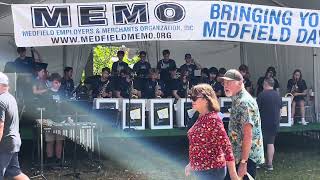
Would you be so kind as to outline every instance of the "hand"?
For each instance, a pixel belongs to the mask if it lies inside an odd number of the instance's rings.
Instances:
[[[237,175],[233,175],[235,176],[230,176],[230,179],[233,180],[240,180],[241,178]]]
[[[185,168],[185,174],[186,176],[190,176],[192,170],[190,164],[190,162]]]
[[[102,95],[103,99],[105,97],[108,97],[109,94],[105,92],[103,92]]]
[[[297,96],[299,94],[295,92],[291,94],[294,96]]]
[[[238,169],[238,175],[240,178],[244,177],[247,173],[247,163],[240,163]]]

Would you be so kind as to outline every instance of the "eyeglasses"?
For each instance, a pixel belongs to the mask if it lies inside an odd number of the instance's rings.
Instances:
[[[194,102],[198,100],[196,99],[202,98],[206,98],[203,96],[191,96],[190,99]]]

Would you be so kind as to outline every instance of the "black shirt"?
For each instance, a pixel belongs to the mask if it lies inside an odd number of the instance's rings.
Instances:
[[[292,91],[296,92],[297,93],[303,93],[307,88],[307,86],[305,80],[302,79],[296,82],[292,79],[290,79],[287,84],[287,92],[292,93],[293,93]],[[294,99],[300,99],[302,98],[303,100],[304,96],[302,95],[298,95],[300,96],[295,96]]]
[[[208,80],[207,82],[213,89],[216,93],[220,92],[221,93],[221,97],[222,96],[224,92],[224,88],[221,83],[215,80],[211,80],[213,81]]]
[[[32,57],[26,57],[23,59],[22,60],[19,56],[15,61],[16,70],[15,71],[19,73],[32,73],[33,71],[33,66],[34,62]]]
[[[105,81],[101,81],[101,76],[96,76],[94,80],[91,82],[92,96],[94,98],[98,97],[99,94],[104,91],[104,92],[109,93],[113,91],[114,89],[113,81],[110,77],[109,79]]]
[[[166,61],[162,59],[163,60],[160,60],[157,64],[157,69],[160,70],[160,79],[166,83],[166,82],[170,80],[169,68],[170,69],[176,68],[176,64],[174,60],[170,59],[167,61]]]
[[[185,64],[180,67],[181,72],[186,71],[190,72],[191,77],[195,76],[194,75],[194,72],[197,68],[198,67],[194,64],[188,64],[190,65]]]
[[[164,89],[165,91],[165,86],[163,82],[159,80],[151,81],[153,80],[149,79],[145,82],[142,92],[142,97],[145,98],[149,99],[152,98],[156,98],[155,95],[155,88],[157,83],[163,93]]]
[[[277,91],[273,90],[268,90],[261,92],[257,98],[257,101],[259,108],[261,119],[261,124],[263,132],[269,135],[276,135],[277,132],[279,127],[280,119],[280,110],[282,106],[282,100]]]
[[[141,61],[137,62],[135,65],[134,63],[133,70],[137,73],[142,73],[142,74],[145,78],[151,68],[151,66],[149,62],[146,61],[142,62]]]
[[[62,94],[64,98],[69,99],[73,97],[72,91],[73,93],[74,89],[74,81],[72,79],[68,79],[68,80],[64,78],[62,78],[61,82],[61,86],[59,90],[61,94]]]
[[[46,93],[45,93],[42,100],[43,106],[44,108],[45,106],[46,111],[44,111],[44,117],[52,120],[56,122],[61,121],[63,120],[60,115],[61,115],[61,108],[62,96],[59,91],[54,91],[51,89]]]
[[[263,83],[266,77],[261,77],[258,79],[257,86],[257,97],[263,90]],[[275,83],[273,88],[274,88],[275,91],[278,87],[279,89],[279,84],[278,80],[274,78]]]
[[[115,62],[112,64],[112,74],[114,74],[119,75],[120,71],[124,69],[129,69],[129,67],[127,63],[122,61],[121,62],[119,61]]]
[[[126,77],[119,77],[118,79],[117,77],[117,82],[115,84],[115,90],[120,92],[120,95],[124,98],[129,98],[131,86],[132,85],[130,81],[128,81]],[[133,82],[133,88],[139,91],[141,91],[141,79],[135,79]]]
[[[185,98],[187,94],[187,89],[191,89],[192,85],[191,81],[190,83],[189,81],[189,85],[188,87],[188,82],[184,82],[181,80],[174,80],[176,81],[171,81],[172,85],[171,83],[171,93],[173,90],[177,90],[177,94],[180,96],[178,97]]]

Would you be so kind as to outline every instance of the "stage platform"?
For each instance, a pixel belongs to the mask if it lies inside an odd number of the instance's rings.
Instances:
[[[126,132],[120,129],[117,129],[113,128],[115,129],[110,129],[99,134],[100,139],[101,138],[128,138],[133,137],[137,138],[146,137],[155,137],[176,136],[186,136],[187,130],[184,128],[165,129],[163,130],[153,130],[149,129],[143,130],[135,130],[130,132]],[[280,132],[286,133],[315,132],[320,132],[320,123],[309,123],[309,124],[305,126],[301,125],[295,125],[291,127],[280,127]],[[32,140],[32,132],[33,134],[32,128],[28,128],[22,127],[20,129],[21,136],[23,140]]]

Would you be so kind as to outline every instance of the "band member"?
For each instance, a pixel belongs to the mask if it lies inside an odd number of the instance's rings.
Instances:
[[[31,48],[31,51],[32,57],[27,56],[26,53],[26,48],[24,47],[18,47],[17,49],[17,53],[20,55],[16,58],[15,62],[16,68],[16,72],[32,73],[33,69],[33,63],[36,62],[42,62],[42,59],[39,52],[34,48]],[[34,57],[35,53],[37,56],[37,58]]]
[[[123,60],[125,53],[124,51],[120,50],[117,53],[118,61],[113,63],[112,66],[112,75],[114,76],[118,76],[120,75],[120,71],[124,69],[129,69],[129,67],[127,63],[123,61]]]
[[[177,100],[181,98],[187,98],[190,93],[190,89],[192,88],[192,84],[193,84],[190,80],[189,76],[188,71],[183,71],[185,72],[181,72],[181,74],[179,78],[171,82],[171,84],[172,96]]]
[[[142,97],[147,99],[156,98],[160,98],[164,97],[164,92],[163,92],[165,88],[164,83],[160,80],[158,79],[159,73],[157,69],[153,68],[154,69],[150,69],[149,78],[145,83],[145,84],[142,91]]]
[[[61,76],[57,73],[53,73],[49,78],[51,82],[52,86],[51,87],[45,95],[44,103],[43,105],[46,109],[46,118],[48,118],[56,122],[57,121],[61,121],[60,116],[59,116],[61,113],[60,106],[62,98],[62,95],[61,95],[59,90],[61,86]],[[60,164],[62,163],[61,159],[63,143],[64,137],[60,135],[46,132],[45,135],[46,146],[47,158],[47,162],[50,163],[56,162],[56,163]],[[54,151],[55,153],[55,158],[54,155]]]
[[[148,76],[149,71],[151,68],[151,67],[150,63],[146,61],[146,55],[147,55],[145,51],[140,51],[139,54],[140,61],[136,63],[133,67],[133,69],[136,73],[140,75],[140,77],[145,78]]]
[[[202,68],[201,71],[201,77],[198,78],[197,84],[207,83],[209,76],[209,72],[208,68]]]
[[[182,71],[189,71],[190,77],[193,78],[194,78],[194,71],[197,70],[201,69],[201,65],[194,60],[191,55],[192,54],[187,53],[189,54],[185,54],[185,59],[186,63],[181,66],[180,69]]]
[[[32,88],[33,96],[34,94],[36,98],[41,99],[42,96],[47,92],[50,87],[50,83],[47,78],[48,72],[47,74],[46,68],[47,66],[42,64],[38,64],[40,65],[35,68],[36,72],[36,76],[37,75],[34,81]]]
[[[61,81],[61,86],[59,91],[61,91],[61,94],[65,97],[63,98],[69,99],[73,97],[73,94],[72,94],[74,90],[74,82],[72,78],[73,72],[73,68],[71,67],[65,67],[64,70],[64,75]]]
[[[128,98],[130,97],[135,99],[136,98],[140,98],[141,96],[141,89],[140,84],[135,81],[134,78],[135,78],[133,74],[127,70],[121,70],[120,75],[115,86],[115,97],[118,98]]]
[[[106,67],[102,69],[102,73],[101,76],[96,76],[95,79],[91,81],[90,86],[91,84],[92,94],[92,98],[111,98],[112,96],[112,91],[114,90],[113,81],[110,76],[110,69],[107,67]]]
[[[293,97],[291,112],[292,113],[291,118],[291,122],[294,123],[294,121],[295,109],[297,104],[300,106],[301,122],[303,125],[307,125],[307,123],[305,120],[305,97],[307,94],[307,86],[305,80],[302,79],[302,75],[301,70],[297,69],[293,72],[292,79],[289,80],[287,86],[287,92],[292,94],[294,98]]]
[[[227,71],[224,67],[220,68],[219,69],[218,77],[223,77],[224,75]]]
[[[0,169],[1,173],[0,175],[0,179],[4,179],[6,177],[11,179],[28,180],[29,178],[21,171],[18,159],[18,152],[20,151],[21,141],[19,130],[19,117],[17,103],[15,99],[9,92],[9,82],[8,78],[4,73],[0,72],[0,119],[1,117],[0,124]]]
[[[163,53],[163,59],[158,62],[157,65],[157,69],[159,70],[160,74],[160,79],[166,84],[167,84],[170,78],[170,76],[169,69],[173,69],[176,68],[176,64],[174,60],[170,59],[170,51],[168,50],[163,50],[162,55]]]
[[[260,77],[258,80],[257,85],[257,95],[258,97],[259,93],[263,91],[263,83],[266,78],[273,78],[275,82],[273,89],[274,88],[278,93],[279,91],[279,84],[277,79],[275,79],[276,77],[276,72],[275,68],[271,66],[270,68],[269,66],[266,72],[264,77]]]
[[[252,83],[249,79],[248,77],[249,75],[249,71],[248,66],[247,66],[243,64],[241,65],[240,65],[238,69],[239,71],[242,75],[244,79],[244,83],[243,81],[246,90],[252,95],[253,95],[253,87]]]
[[[221,97],[223,94],[224,89],[220,82],[217,81],[218,71],[218,69],[214,67],[211,67],[209,70],[209,78],[207,82],[207,84],[208,84],[212,87],[215,92],[217,96],[217,97]]]

